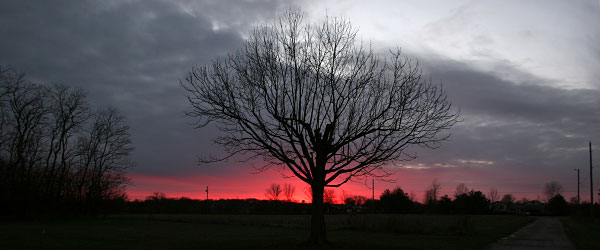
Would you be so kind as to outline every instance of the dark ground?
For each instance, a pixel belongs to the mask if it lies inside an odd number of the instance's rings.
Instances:
[[[505,216],[407,215],[372,215],[350,216],[344,215],[328,216],[328,236],[332,246],[316,248],[300,247],[300,243],[307,238],[309,231],[302,225],[308,216],[264,216],[240,215],[231,217],[227,216],[197,215],[172,215],[168,216],[123,216],[98,219],[25,221],[4,221],[0,223],[0,249],[466,249],[485,249],[492,243],[502,238],[531,221],[529,217]],[[294,223],[280,224],[287,221],[298,222]]]

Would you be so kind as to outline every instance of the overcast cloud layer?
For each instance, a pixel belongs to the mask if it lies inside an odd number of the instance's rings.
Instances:
[[[442,82],[453,104],[461,109],[463,121],[452,130],[452,139],[437,150],[412,149],[420,158],[400,168],[394,167],[398,183],[383,186],[404,185],[418,194],[426,188],[425,177],[415,177],[421,183],[415,183],[404,176],[423,176],[440,179],[449,189],[461,181],[484,191],[493,186],[506,190],[520,190],[531,198],[540,193],[545,182],[556,180],[562,182],[571,197],[576,188],[574,168],[582,168],[582,197],[588,197],[587,144],[590,140],[600,146],[600,82],[594,79],[600,78],[600,5],[598,1],[560,2],[543,1],[509,2],[500,6],[470,2],[429,3],[405,1],[376,1],[364,6],[362,2],[312,1],[295,3],[291,1],[60,1],[59,5],[43,1],[1,1],[0,9],[0,64],[26,73],[30,79],[44,83],[60,82],[86,89],[93,106],[113,105],[122,110],[128,119],[134,141],[136,167],[131,170],[132,176],[183,176],[194,174],[200,176],[225,175],[232,171],[252,171],[246,168],[221,166],[196,166],[195,155],[220,152],[210,144],[215,129],[194,130],[184,112],[188,107],[179,82],[194,65],[201,65],[235,51],[243,43],[245,35],[253,26],[276,18],[277,12],[293,6],[302,8],[310,19],[323,18],[326,9],[329,15],[344,16],[360,28],[360,35],[365,39],[372,39],[376,50],[384,51],[390,46],[401,46],[406,55],[418,59],[426,74],[436,82]],[[248,192],[259,194],[266,184]]]

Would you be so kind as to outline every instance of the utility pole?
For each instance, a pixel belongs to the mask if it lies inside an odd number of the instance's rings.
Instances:
[[[580,204],[580,169],[575,169],[573,170],[577,171],[577,204]]]
[[[208,196],[209,198],[208,194],[209,190],[207,185],[206,187],[206,191],[205,189],[206,193],[206,199],[208,202]]]
[[[372,182],[372,199],[375,200],[375,199],[374,196],[375,198],[374,192],[375,194],[375,190],[374,181],[375,181],[373,177]]]
[[[593,198],[594,194],[593,189],[593,173],[592,168],[593,170],[592,161],[592,145],[590,140],[589,145],[589,158],[590,176],[590,198],[591,206],[590,215],[593,216],[593,211],[594,203]]]

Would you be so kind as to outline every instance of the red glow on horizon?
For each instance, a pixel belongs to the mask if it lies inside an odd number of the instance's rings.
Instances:
[[[211,174],[194,173],[183,176],[165,176],[142,174],[130,174],[133,184],[126,189],[130,200],[136,199],[143,200],[154,192],[163,192],[167,197],[174,198],[186,197],[193,199],[206,200],[206,185],[209,189],[209,199],[266,199],[265,192],[271,183],[276,183],[282,185],[288,183],[294,186],[296,190],[294,197],[295,202],[310,202],[305,190],[309,185],[296,178],[284,178],[276,171],[269,171],[258,174],[251,174],[250,172],[231,169],[229,173]],[[546,180],[535,180],[520,178],[515,178],[511,174],[489,168],[439,168],[437,169],[398,169],[394,175],[395,183],[378,181],[375,182],[375,198],[376,200],[385,189],[392,189],[398,185],[408,194],[413,194],[418,202],[423,201],[423,195],[433,179],[437,179],[441,186],[441,195],[453,196],[457,184],[464,183],[471,189],[482,191],[486,195],[491,187],[498,189],[500,197],[507,193],[511,193],[518,199],[525,197],[529,199],[543,199],[543,186]],[[363,183],[355,182],[348,182],[339,188],[335,188],[336,202],[341,203],[343,195],[361,195],[372,199],[371,179],[368,179],[368,186]],[[568,198],[574,195],[573,190],[567,189],[564,196]]]

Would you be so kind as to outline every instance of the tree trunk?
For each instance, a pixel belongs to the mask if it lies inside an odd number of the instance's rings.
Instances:
[[[310,245],[322,245],[327,243],[325,223],[324,218],[323,205],[323,201],[324,185],[314,184],[311,186],[312,192],[312,208],[311,229],[310,236],[307,243]]]

